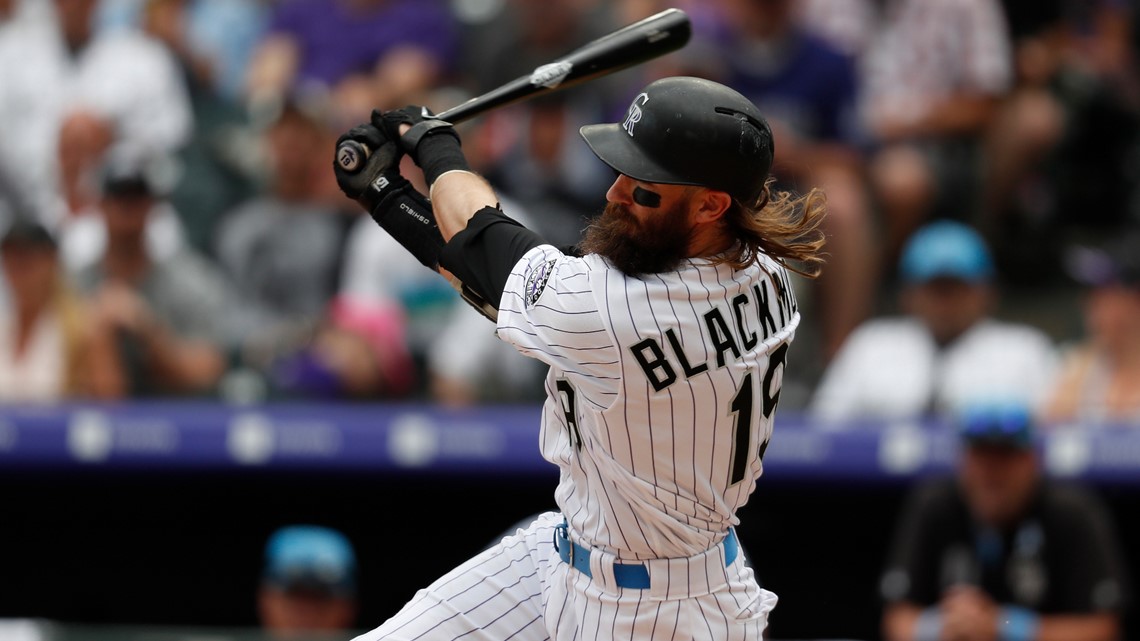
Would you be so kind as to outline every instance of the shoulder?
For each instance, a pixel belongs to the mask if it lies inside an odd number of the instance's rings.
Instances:
[[[936,478],[918,484],[910,492],[908,504],[911,509],[932,513],[941,513],[961,503],[960,493],[954,478]]]
[[[836,73],[854,75],[855,71],[854,62],[852,58],[824,38],[806,29],[801,29],[798,34],[802,49],[817,67],[830,70]]]
[[[88,52],[88,59],[94,61],[103,61],[114,62],[118,64],[128,63],[134,65],[141,65],[157,62],[164,63],[172,60],[172,56],[161,42],[143,33],[131,30],[117,30],[100,36],[93,41]]]
[[[1046,334],[1034,327],[1024,324],[987,319],[979,323],[973,333],[980,340],[1007,348],[1028,348],[1053,350],[1053,343]]]
[[[1048,514],[1079,526],[1083,526],[1102,521],[1107,516],[1107,507],[1098,494],[1087,488],[1076,484],[1047,481],[1041,488],[1042,507]]]
[[[155,279],[165,287],[178,290],[189,296],[199,296],[208,291],[212,296],[221,293],[227,284],[222,272],[217,266],[204,256],[192,250],[184,248],[163,261],[155,265]]]
[[[229,211],[218,224],[217,232],[219,241],[223,243],[232,243],[236,239],[241,239],[250,234],[256,234],[261,229],[270,226],[276,217],[277,208],[270,202],[261,198],[240,203]]]
[[[534,306],[547,290],[575,291],[579,293],[590,288],[590,279],[591,273],[608,269],[603,260],[595,256],[577,257],[566,253],[551,245],[545,244],[534,247],[527,251],[514,268],[514,273],[521,277],[519,293],[527,307]]]
[[[904,340],[910,342],[928,341],[928,336],[921,324],[912,318],[900,317],[887,317],[869,320],[858,326],[847,340],[851,345],[864,346],[873,346],[886,343],[897,344]]]
[[[7,57],[22,56],[24,61],[34,63],[44,51],[55,51],[62,47],[53,25],[36,23],[30,24],[26,21],[19,21],[14,19],[0,25],[0,53]]]

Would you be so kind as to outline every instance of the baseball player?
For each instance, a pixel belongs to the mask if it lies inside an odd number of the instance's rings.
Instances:
[[[620,123],[584,126],[580,132],[593,152],[616,172],[604,213],[588,227],[577,249],[554,248],[496,208],[497,198],[485,180],[469,171],[454,129],[417,106],[380,114],[343,135],[374,150],[359,173],[348,173],[335,161],[339,185],[424,264],[447,275],[472,304],[496,321],[498,336],[549,366],[540,440],[542,455],[561,469],[556,498],[561,513],[548,513],[423,589],[396,616],[358,639],[639,639],[759,640],[777,597],[759,587],[743,558],[733,526],[761,471],[789,346],[800,318],[788,274],[789,265],[810,276],[818,272],[823,241],[817,229],[826,208],[818,190],[799,198],[769,190],[767,179],[774,151],[770,128],[753,103],[725,86],[697,78],[665,78],[644,87]],[[430,184],[430,203],[411,189],[394,162],[402,151],[412,155]]]

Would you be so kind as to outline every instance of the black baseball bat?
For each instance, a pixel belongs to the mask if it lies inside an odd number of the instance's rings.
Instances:
[[[440,113],[434,117],[454,124],[471,119],[493,109],[571,87],[621,70],[680,49],[688,42],[692,31],[689,17],[679,9],[668,9],[588,43],[555,61],[538,67],[530,75],[525,75]],[[371,151],[356,141],[346,141],[337,148],[337,161],[343,170],[350,172],[359,171]]]

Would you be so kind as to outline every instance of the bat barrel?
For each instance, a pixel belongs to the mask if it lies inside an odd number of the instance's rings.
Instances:
[[[541,66],[528,75],[520,77],[461,104],[436,114],[436,118],[452,123],[459,123],[476,117],[490,110],[548,93],[568,88],[595,78],[612,73],[680,49],[687,43],[691,35],[691,26],[688,16],[678,9],[668,9],[583,45],[555,62]],[[353,144],[360,148],[346,148],[347,142],[337,148],[337,161],[345,171],[354,172],[363,166],[369,151],[357,142]]]
[[[677,9],[668,9],[583,45],[555,62],[541,66],[529,75],[522,76],[486,93],[440,113],[435,117],[453,123],[463,122],[493,109],[555,91],[566,89],[601,76],[610,74],[678,50],[687,43],[691,35],[691,24],[687,14]]]

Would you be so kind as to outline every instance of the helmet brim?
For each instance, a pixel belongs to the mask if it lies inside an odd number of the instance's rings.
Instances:
[[[692,185],[699,185],[696,181],[678,176],[656,162],[635,144],[633,138],[618,123],[586,125],[580,128],[580,134],[594,154],[612,169],[639,181],[654,183]]]

